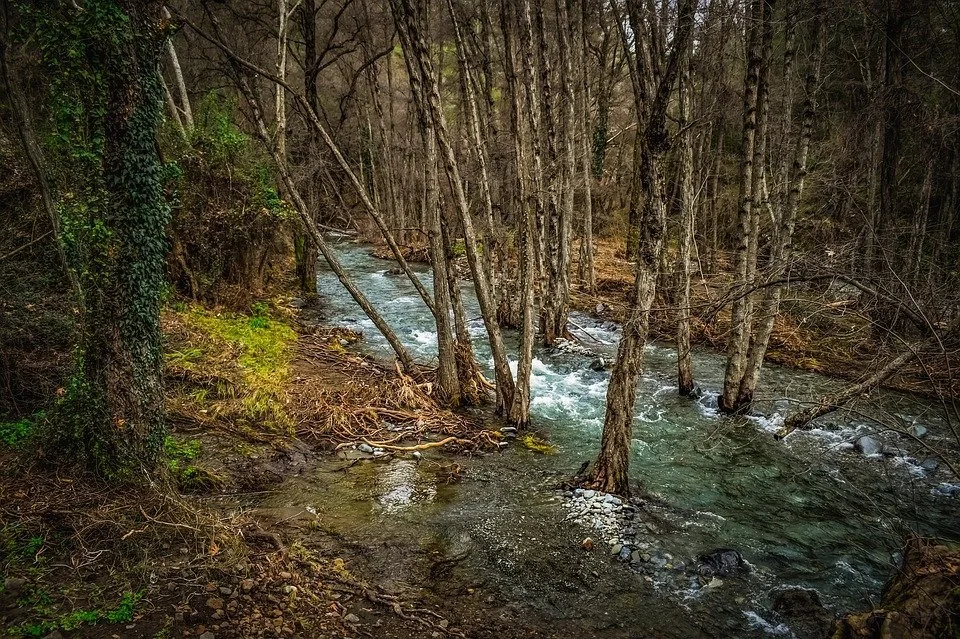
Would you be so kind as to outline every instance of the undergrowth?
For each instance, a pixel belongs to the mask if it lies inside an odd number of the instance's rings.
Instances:
[[[168,310],[164,325],[169,345],[165,357],[168,373],[186,382],[174,388],[173,406],[197,421],[204,422],[210,419],[251,432],[271,431],[277,433],[289,432],[291,421],[285,408],[287,387],[290,379],[290,366],[296,334],[285,322],[272,316],[266,303],[255,304],[251,315],[226,312],[219,313],[194,305],[184,305]]]

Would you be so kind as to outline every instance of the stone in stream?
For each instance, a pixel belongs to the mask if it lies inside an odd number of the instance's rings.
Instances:
[[[788,620],[791,628],[801,636],[822,637],[828,636],[835,620],[834,615],[825,608],[818,592],[815,590],[792,586],[775,590],[772,594],[772,610],[782,617]]]
[[[608,368],[606,362],[602,356],[593,360],[590,364],[590,369],[594,371],[604,371]]]
[[[927,434],[928,430],[925,426],[918,424],[914,424],[907,430],[910,434],[917,438],[922,438]]]
[[[922,461],[919,465],[924,470],[928,472],[932,472],[936,470],[939,466],[939,462],[935,459],[931,458],[927,458]]]
[[[878,441],[872,437],[864,435],[856,440],[856,449],[863,454],[868,456],[881,453],[882,447]]]
[[[720,548],[706,553],[701,554],[697,557],[700,562],[700,573],[706,576],[712,576],[729,577],[739,574],[748,570],[748,566],[744,560],[740,552],[734,549],[726,548]]]

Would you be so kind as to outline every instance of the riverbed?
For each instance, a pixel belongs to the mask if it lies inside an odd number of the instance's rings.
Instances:
[[[470,627],[472,636],[653,637],[804,636],[770,610],[772,590],[790,585],[816,589],[827,607],[838,613],[869,606],[896,565],[903,539],[910,533],[960,538],[952,478],[915,442],[878,429],[876,419],[925,428],[924,442],[935,447],[949,443],[945,420],[930,402],[897,393],[879,393],[848,411],[830,416],[818,428],[777,441],[772,434],[792,407],[839,386],[839,380],[769,365],[763,371],[755,415],[739,418],[719,417],[715,406],[725,364],[722,355],[704,348],[693,351],[698,398],[679,397],[675,384],[676,350],[665,344],[649,344],[635,411],[631,472],[643,498],[642,560],[621,562],[611,554],[606,533],[570,518],[570,494],[556,488],[598,451],[609,372],[596,365],[597,357],[612,361],[620,331],[617,325],[574,314],[581,349],[536,349],[531,383],[533,426],[555,447],[555,454],[542,454],[514,445],[499,453],[453,460],[440,454],[380,459],[349,465],[333,458],[307,474],[288,479],[280,490],[248,504],[259,513],[296,527],[308,545],[348,548],[358,574],[369,575],[400,592],[412,592]],[[395,264],[372,257],[370,247],[344,242],[336,246],[343,263],[418,360],[429,363],[437,355],[432,317],[406,278],[389,274]],[[326,323],[361,330],[365,336],[356,348],[387,359],[392,351],[329,271],[321,267],[317,282]],[[750,567],[742,575],[708,582],[697,575],[697,555],[718,548],[736,548]],[[482,323],[469,283],[463,283],[478,359],[490,367]],[[853,445],[865,433],[875,438],[881,452],[866,456]],[[416,266],[419,277],[429,285],[431,272]],[[595,542],[592,551],[582,547],[587,537]]]

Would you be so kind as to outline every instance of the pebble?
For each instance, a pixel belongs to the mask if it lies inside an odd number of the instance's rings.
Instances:
[[[219,589],[221,593],[228,596],[232,594],[233,592],[232,588],[224,586],[221,586]]]
[[[374,454],[374,448],[366,443],[362,443],[357,446],[357,449],[361,452],[369,454]]]
[[[622,549],[623,549],[623,545],[621,544],[613,544],[612,546],[611,544],[610,554],[615,556],[619,555]]]
[[[344,621],[352,624],[356,624],[360,622],[360,620],[358,616],[352,613],[350,613],[344,617]]]
[[[213,632],[207,631],[200,635],[199,635],[198,639],[215,639],[215,635]]]
[[[422,458],[422,455],[420,451],[413,451],[412,456],[414,458],[418,460]]]
[[[223,600],[217,597],[212,597],[207,600],[206,605],[210,608],[214,610],[219,610],[223,608]]]
[[[241,588],[245,593],[249,593],[255,587],[255,583],[253,579],[244,579],[241,583]]]
[[[720,579],[715,577],[705,586],[708,588],[715,588],[719,587],[723,585],[723,581]]]
[[[582,496],[586,499],[592,499],[596,495],[596,491],[592,490],[584,490],[582,494]]]

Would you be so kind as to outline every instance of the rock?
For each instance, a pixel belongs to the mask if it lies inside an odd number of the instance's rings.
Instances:
[[[908,430],[909,433],[915,437],[920,438],[924,437],[928,433],[928,429],[924,426],[919,424],[913,424]]]
[[[411,456],[415,459],[420,460],[422,457],[422,453],[419,451],[413,451]]]
[[[218,590],[223,594],[228,596],[232,594],[233,591],[230,587],[222,586]]]
[[[622,544],[612,544],[610,550],[610,554],[613,556],[618,556],[622,550],[623,546]]]
[[[344,617],[344,621],[352,624],[356,624],[360,622],[360,620],[358,616],[352,613],[350,613]]]
[[[714,577],[707,583],[705,587],[712,589],[717,588],[723,585],[723,581],[721,579]]]
[[[622,546],[619,551],[617,559],[622,562],[629,562],[631,559],[632,553],[630,548],[626,546]]]
[[[217,597],[210,597],[206,603],[207,607],[213,610],[221,610],[224,605],[223,600]]]
[[[27,583],[27,579],[16,577],[7,577],[4,581],[4,591],[13,594],[17,594],[23,587]]]
[[[198,639],[215,639],[215,633],[208,631],[200,635],[199,635]]]
[[[582,545],[582,546],[585,550],[590,551],[594,549],[594,543],[592,539],[588,537],[583,540]]]
[[[891,445],[884,445],[882,450],[884,455],[890,457],[903,457],[907,455],[907,452],[903,449],[899,447]]]
[[[935,459],[931,458],[927,458],[920,462],[919,466],[926,471],[931,472],[935,471],[939,467],[939,462]]]
[[[789,621],[790,626],[799,636],[808,636],[827,637],[835,621],[833,614],[824,607],[818,591],[799,587],[788,587],[779,589],[773,592],[772,597],[773,601],[772,606],[773,611]]]
[[[748,567],[739,551],[727,548],[720,548],[698,556],[701,565],[700,572],[706,576],[714,576],[727,577],[736,575],[746,571]]]
[[[583,496],[584,492],[584,489],[580,488],[578,488],[573,491],[574,495],[578,497]]]
[[[604,312],[605,309],[606,311],[606,306],[602,303],[598,303],[595,308],[595,313],[600,314]]]
[[[873,455],[881,453],[882,447],[878,441],[872,437],[868,436],[863,436],[858,438],[855,445],[858,451],[865,455]]]
[[[605,371],[607,368],[607,364],[604,358],[600,357],[595,359],[591,362],[589,366],[591,370],[600,372],[601,371]]]
[[[375,449],[373,452],[373,456],[376,457],[381,457],[385,455],[385,454],[384,450],[380,449]]]
[[[582,494],[585,499],[591,499],[595,497],[596,493],[596,491],[592,490],[584,490]]]
[[[244,593],[248,593],[254,589],[255,583],[253,579],[243,579],[240,584],[242,589]]]
[[[358,450],[364,453],[370,454],[374,454],[374,448],[366,443],[362,443],[357,446]]]

